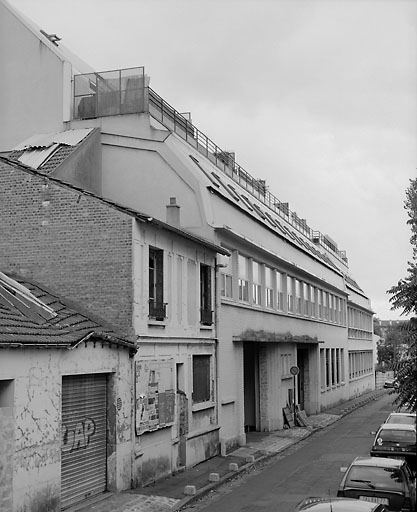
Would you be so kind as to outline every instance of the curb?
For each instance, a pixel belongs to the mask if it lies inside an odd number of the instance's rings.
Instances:
[[[226,482],[247,471],[257,464],[281,454],[290,448],[296,445],[300,442],[306,439],[319,430],[324,429],[333,424],[341,418],[347,415],[371,401],[375,400],[385,393],[381,390],[378,392],[374,393],[366,398],[341,411],[340,417],[328,425],[322,427],[318,427],[308,431],[307,435],[297,440],[280,451],[275,453],[268,453],[259,457],[252,462],[248,462],[240,467],[236,470],[228,473],[215,482],[211,482],[197,490],[195,494],[184,498],[172,508],[172,512],[177,512],[186,506],[214,490]]]

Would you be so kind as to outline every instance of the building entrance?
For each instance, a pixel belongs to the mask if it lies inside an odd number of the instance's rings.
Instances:
[[[259,390],[258,351],[256,344],[252,343],[245,343],[244,347],[244,424],[245,432],[259,430]]]

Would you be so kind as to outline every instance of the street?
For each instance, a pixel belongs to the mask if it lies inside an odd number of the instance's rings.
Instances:
[[[307,496],[336,495],[339,483],[343,477],[339,467],[346,466],[357,456],[368,456],[373,438],[370,432],[375,430],[395,408],[392,404],[393,399],[392,395],[385,395],[380,399],[372,402],[346,416],[326,429],[319,431],[261,467],[229,483],[203,499],[188,506],[186,510],[197,512],[273,512],[290,512],[294,510],[297,503]]]

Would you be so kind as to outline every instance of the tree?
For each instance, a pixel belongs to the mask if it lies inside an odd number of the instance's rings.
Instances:
[[[402,315],[417,315],[417,179],[410,180],[410,184],[406,191],[406,198],[404,206],[407,211],[408,217],[407,223],[411,229],[412,261],[408,262],[407,276],[401,280],[386,293],[390,293],[391,310],[402,309]],[[403,330],[408,347],[408,351],[406,357],[402,360],[395,363],[394,368],[398,385],[398,395],[394,402],[400,407],[404,407],[408,410],[415,412],[417,411],[417,316],[413,316],[405,325]]]

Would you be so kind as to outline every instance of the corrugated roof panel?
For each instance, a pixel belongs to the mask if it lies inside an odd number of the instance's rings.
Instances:
[[[54,133],[40,134],[35,134],[24,141],[15,146],[12,150],[21,150],[31,148],[47,148],[54,144],[64,144],[74,146],[81,142],[94,128],[80,128],[82,129],[77,129]]]
[[[42,149],[28,149],[17,159],[22,163],[32,168],[37,169],[56,151],[60,144],[54,144],[49,147]]]

